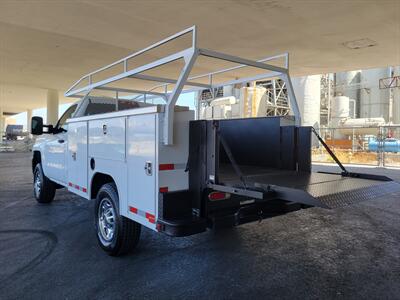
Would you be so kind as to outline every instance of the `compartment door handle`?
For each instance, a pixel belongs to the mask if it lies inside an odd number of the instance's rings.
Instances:
[[[144,167],[146,175],[151,176],[152,176],[152,162],[150,161],[146,161],[145,163],[145,167]]]

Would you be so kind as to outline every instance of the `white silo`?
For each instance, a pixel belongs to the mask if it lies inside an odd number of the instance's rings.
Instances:
[[[358,96],[358,91],[360,82],[360,78],[361,70],[355,70],[351,71],[345,72],[340,72],[336,73],[336,92],[341,94],[341,95],[349,97],[351,99],[357,99],[359,95]]]
[[[342,72],[336,73],[335,78],[335,94],[338,96],[346,96],[353,100],[355,111],[351,114],[358,118],[360,115],[360,78],[361,70],[352,70],[354,71]]]
[[[386,78],[391,76],[389,68],[379,68],[377,69],[371,69],[362,71],[361,76],[361,101],[360,106],[361,118],[368,118],[383,117],[388,123],[389,117],[389,107],[390,93],[389,89],[379,89],[379,79]]]
[[[331,113],[331,120],[330,127],[334,128],[338,128],[342,126],[342,122],[349,118],[350,112],[350,98],[346,96],[337,96],[332,99]],[[334,138],[339,139],[344,138],[344,136],[339,130],[335,130],[334,133]]]
[[[348,118],[349,116],[349,105],[350,101],[349,97],[345,96],[338,96],[333,98],[331,110],[331,126],[335,128],[339,126],[340,122]]]
[[[301,115],[302,119],[302,125],[307,126],[313,126],[318,128],[320,123],[320,112],[321,90],[321,75],[311,75],[313,76],[297,77],[292,79],[293,88],[295,93]]]

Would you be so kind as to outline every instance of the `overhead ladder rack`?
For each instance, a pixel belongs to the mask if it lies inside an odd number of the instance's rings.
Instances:
[[[301,118],[288,70],[289,64],[289,57],[287,53],[258,60],[251,60],[198,47],[196,26],[193,26],[160,41],[117,61],[83,76],[65,92],[65,97],[82,97],[94,90],[99,90],[128,93],[146,98],[160,98],[165,101],[164,128],[163,143],[167,145],[173,145],[173,131],[174,107],[180,95],[185,92],[208,89],[213,90],[222,86],[244,83],[267,78],[280,78],[286,82],[290,103],[290,107],[295,117],[296,126],[301,124]],[[189,34],[191,34],[191,46],[185,49],[134,68],[130,69],[128,62],[148,52]],[[207,57],[236,64],[232,67],[190,77],[191,72],[196,62],[200,56]],[[245,67],[252,67],[266,71],[254,76],[247,76],[223,82],[213,82],[214,77],[221,74],[238,70]],[[162,66],[183,59],[184,63],[177,79],[160,76],[149,75],[143,73],[150,70],[154,73]],[[109,85],[127,78],[132,78],[158,83],[148,90],[142,89],[113,87]],[[96,81],[95,76],[117,66],[122,67],[122,71],[107,78]],[[276,66],[266,62],[284,58],[284,67]],[[207,83],[195,82],[206,79]],[[161,89],[165,92],[156,92]]]

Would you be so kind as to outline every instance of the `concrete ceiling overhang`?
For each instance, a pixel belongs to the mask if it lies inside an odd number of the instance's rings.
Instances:
[[[37,108],[45,105],[46,88],[58,89],[61,95],[69,86],[83,75],[194,24],[198,26],[199,46],[247,58],[256,59],[283,52],[290,52],[290,71],[292,76],[313,74],[396,65],[400,65],[400,0],[357,1],[345,0],[248,1],[183,1],[177,0],[155,1],[12,1],[4,0],[0,2],[0,103],[4,111],[22,111],[28,108]],[[377,45],[358,49],[349,49],[344,43],[367,38]],[[70,101],[61,97],[61,102]]]

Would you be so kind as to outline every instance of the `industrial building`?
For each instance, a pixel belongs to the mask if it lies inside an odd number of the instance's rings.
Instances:
[[[302,116],[302,125],[312,126],[320,130],[329,144],[335,148],[338,152],[347,150],[348,154],[356,152],[364,152],[366,156],[364,160],[358,161],[354,159],[348,163],[372,164],[385,164],[385,159],[370,160],[369,153],[379,151],[377,144],[382,142],[382,154],[388,149],[395,153],[400,152],[400,90],[399,85],[400,67],[379,68],[299,77],[293,78],[293,84],[296,96]],[[285,82],[280,79],[274,79],[267,81],[254,81],[241,86],[235,85],[222,88],[214,91],[204,90],[197,94],[199,118],[204,119],[224,119],[269,116],[284,116],[290,114],[289,96],[286,89]],[[400,156],[390,153],[390,164],[394,166],[400,166]],[[321,160],[321,154],[317,151],[314,156],[315,161]],[[320,148],[317,142],[314,148]]]
[[[398,299],[400,291],[400,0],[323,0],[319,1],[297,0],[150,1],[140,0],[118,1],[104,0],[51,1],[4,0],[0,4],[0,299],[57,299],[61,298],[150,299],[204,298],[219,299],[275,298],[284,299]]]
[[[400,67],[381,68],[334,73],[332,74],[314,75],[292,78],[295,91],[303,117],[303,124],[320,127],[329,127],[348,126],[362,124],[366,126],[379,125],[400,125],[400,108],[399,91],[396,81],[400,74]],[[289,115],[290,109],[285,84],[279,79],[267,81],[258,81],[250,83],[245,86],[232,86],[216,91],[203,90],[198,96],[199,100],[200,117],[206,119],[241,118],[245,117]],[[392,86],[386,86],[389,82]],[[356,122],[352,119],[360,119]]]

